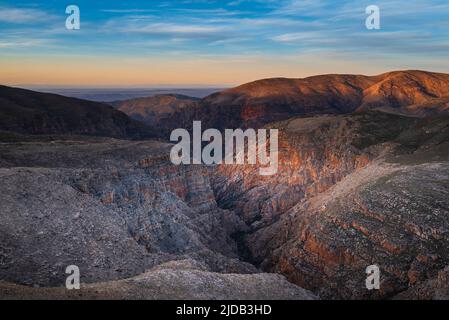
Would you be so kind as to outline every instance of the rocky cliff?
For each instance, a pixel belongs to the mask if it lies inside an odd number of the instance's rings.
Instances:
[[[448,202],[449,118],[423,120],[380,112],[369,112],[346,116],[324,116],[294,119],[271,125],[280,129],[280,164],[278,174],[270,177],[259,177],[257,167],[219,166],[212,181],[219,205],[237,213],[248,224],[249,232],[238,235],[242,256],[263,269],[282,273],[295,283],[328,298],[387,298],[433,277],[448,264]],[[365,267],[375,264],[382,269],[382,290],[371,292],[364,287]]]
[[[361,114],[346,116],[319,116],[308,118],[296,118],[282,122],[271,124],[267,127],[280,129],[279,146],[279,169],[276,175],[265,177],[259,175],[258,166],[222,165],[215,170],[213,177],[215,192],[220,206],[231,209],[241,215],[247,223],[257,227],[273,220],[300,201],[322,192],[335,184],[350,173],[364,166],[387,149],[387,147],[378,146],[396,137],[406,128],[414,123],[417,119],[378,112],[370,112]]]
[[[0,148],[0,174],[2,178],[0,211],[1,217],[0,276],[4,280],[31,285],[61,285],[65,277],[64,270],[67,265],[74,264],[82,268],[82,281],[91,282],[123,278],[138,274],[150,267],[167,260],[188,257],[195,258],[207,264],[211,271],[248,273],[257,271],[253,266],[238,261],[234,243],[230,236],[243,225],[236,216],[217,207],[207,175],[201,167],[177,167],[172,165],[166,156],[168,145],[152,141],[144,142],[130,142],[106,139],[79,139],[44,142],[1,143]]]
[[[237,247],[231,235],[247,227],[236,215],[217,206],[210,183],[207,169],[200,166],[173,166],[167,158],[169,145],[154,141],[132,142],[105,138],[65,137],[30,137],[17,136],[13,142],[0,143],[1,186],[0,221],[0,298],[55,298],[200,299],[280,299],[315,299],[313,294],[287,282],[283,276],[264,274],[253,266],[238,259]],[[63,289],[45,289],[28,287],[63,287],[66,278],[65,267],[76,264],[81,272],[82,291],[73,296]],[[109,283],[87,285],[105,281]],[[11,283],[27,285],[22,287]]]

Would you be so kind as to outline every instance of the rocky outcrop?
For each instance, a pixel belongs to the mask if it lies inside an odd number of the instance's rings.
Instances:
[[[165,261],[189,257],[205,263],[212,271],[223,272],[252,273],[257,271],[254,267],[237,259],[236,246],[230,235],[240,230],[244,225],[235,215],[217,207],[207,175],[201,167],[174,167],[167,157],[169,145],[152,141],[142,142],[131,142],[107,139],[81,139],[69,141],[6,143],[0,144],[1,186],[0,218],[2,222],[0,240],[0,276],[3,280],[30,285],[60,285],[64,283],[66,266],[74,264],[80,267],[83,282],[92,282],[119,279],[138,274],[153,266]]]
[[[212,178],[215,194],[221,207],[231,209],[242,217],[246,223],[256,229],[277,219],[279,215],[292,207],[302,200],[325,191],[350,173],[366,165],[385,150],[379,145],[399,135],[403,130],[416,121],[415,119],[377,112],[371,112],[357,115],[345,116],[319,116],[308,118],[297,118],[278,123],[271,124],[269,128],[276,128],[280,130],[279,144],[279,167],[276,175],[264,177],[259,175],[259,166],[221,165],[215,170]]]
[[[448,169],[447,164],[422,165],[407,167],[398,166],[392,168],[373,164],[349,176],[327,192],[300,204],[285,214],[284,218],[269,229],[257,233],[247,242],[257,242],[259,249],[265,245],[267,257],[263,262],[265,268],[279,271],[284,274],[292,281],[320,293],[322,297],[335,298],[387,298],[431,278],[448,263],[447,214],[448,216],[447,177]],[[366,278],[365,269],[372,264],[381,268],[381,291],[369,291],[363,286]],[[281,243],[269,240],[277,232],[289,233],[288,241]]]
[[[282,276],[275,274],[224,274],[208,272],[206,267],[192,260],[183,260],[163,264],[141,275],[128,279],[103,283],[83,285],[80,290],[70,291],[60,288],[43,288],[39,289],[26,287],[0,282],[0,299],[74,299],[78,300],[87,299],[99,299],[166,300],[207,300],[211,299],[226,300],[313,300],[318,298],[310,292],[300,288],[290,283]]]
[[[282,273],[291,281],[327,298],[388,298],[431,278],[448,263],[449,242],[447,237],[448,193],[449,127],[447,118],[422,120],[377,112],[371,112],[345,116],[325,116],[290,120],[272,125],[280,129],[280,165],[278,174],[270,177],[259,177],[257,167],[219,166],[213,184],[219,205],[238,213],[249,227],[249,233],[239,234],[240,248],[245,258],[263,269]],[[364,286],[366,266],[377,264],[382,270],[381,291],[368,291]]]
[[[400,300],[449,300],[449,267],[447,267],[440,271],[439,271],[436,277],[425,281],[405,291],[394,297],[395,299]]]

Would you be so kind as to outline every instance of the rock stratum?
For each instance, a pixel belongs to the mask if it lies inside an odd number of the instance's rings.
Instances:
[[[389,298],[436,275],[448,265],[449,165],[449,117],[422,120],[375,111],[345,116],[323,116],[293,119],[271,125],[281,130],[279,171],[277,175],[261,178],[255,166],[219,166],[213,178],[213,185],[219,206],[237,213],[247,224],[249,231],[240,235],[240,247],[246,260],[265,270],[280,272],[293,282],[327,298],[359,299],[364,298]],[[375,264],[380,266],[383,273],[381,290],[372,293],[364,287],[365,267]]]
[[[262,299],[283,297],[295,299],[316,298],[313,294],[287,282],[282,276],[263,273],[252,265],[239,260],[232,234],[245,230],[245,224],[234,214],[217,206],[210,183],[208,169],[200,167],[178,167],[171,164],[168,155],[170,145],[155,141],[127,141],[102,138],[73,136],[51,137],[42,136],[34,137],[17,136],[10,142],[2,142],[0,156],[1,195],[0,214],[0,288],[1,298],[27,297],[32,298],[71,298],[63,289],[26,289],[30,287],[62,287],[65,283],[67,265],[76,265],[80,268],[82,283],[107,283],[87,286],[84,297],[111,298],[139,298],[143,299],[166,298]],[[188,259],[196,271],[181,271],[183,265],[176,262]],[[169,270],[154,271],[159,265],[172,266]],[[29,286],[19,288],[11,283]]]
[[[159,132],[169,132],[172,120],[187,128],[191,119],[204,120],[203,127],[232,128],[249,126],[279,129],[279,169],[275,176],[260,176],[258,165],[176,166],[169,161],[170,144],[156,140],[134,141],[86,135],[30,135],[9,131],[0,135],[0,222],[0,294],[1,298],[118,299],[229,299],[449,299],[449,117],[447,113],[448,75],[418,71],[405,71],[372,77],[339,75],[327,75],[295,80],[283,79],[262,80],[207,97],[158,119]],[[84,286],[78,297],[60,288],[65,282],[65,265],[79,265]],[[381,290],[368,291],[365,286],[366,266],[377,264],[381,271]]]

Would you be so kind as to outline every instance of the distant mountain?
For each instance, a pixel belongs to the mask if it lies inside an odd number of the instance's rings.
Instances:
[[[217,128],[252,127],[258,127],[271,122],[282,120],[295,116],[307,116],[319,114],[346,114],[352,112],[386,107],[407,113],[423,115],[420,105],[429,110],[428,103],[434,103],[449,95],[449,74],[435,73],[420,71],[396,71],[375,76],[353,75],[337,75],[333,74],[316,76],[300,79],[275,78],[256,81],[216,93],[202,99],[196,106],[179,110],[169,119],[164,119],[157,125],[162,128],[187,127],[192,124],[192,120],[201,120],[204,126]],[[440,108],[433,108],[432,114],[438,114]]]
[[[200,99],[182,95],[171,94],[157,95],[151,97],[131,99],[130,100],[120,101],[109,103],[117,109],[125,113],[132,118],[143,122],[149,125],[153,125],[169,117],[174,113],[187,107],[191,107],[197,104]]]
[[[0,130],[39,134],[51,133],[96,135],[116,137],[130,137],[137,138],[153,136],[151,130],[142,123],[154,128],[155,135],[167,138],[169,133],[176,128],[190,128],[194,120],[201,120],[204,128],[235,128],[260,127],[266,124],[298,116],[309,116],[323,114],[345,114],[375,109],[387,110],[392,113],[414,115],[421,117],[448,114],[449,94],[449,74],[411,70],[391,72],[375,76],[328,74],[299,79],[276,78],[259,80],[213,94],[201,99],[175,94],[166,94],[115,102],[111,103],[118,111],[104,104],[49,94],[7,87],[0,87]],[[125,116],[125,112],[132,120]]]
[[[120,101],[144,97],[148,97],[157,95],[174,94],[184,95],[199,98],[203,98],[213,93],[223,90],[223,88],[175,88],[56,88],[35,86],[37,87],[28,87],[27,89],[33,90],[41,92],[52,93],[70,97],[100,102],[107,102]]]
[[[4,86],[0,86],[0,130],[26,134],[69,134],[103,136],[119,138],[146,138],[154,136],[150,128],[105,104],[45,93],[41,93],[28,90]]]

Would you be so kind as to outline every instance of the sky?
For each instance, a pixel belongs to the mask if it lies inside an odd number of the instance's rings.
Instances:
[[[0,1],[0,84],[22,86],[101,87],[201,87],[232,86],[263,78],[276,77],[298,78],[324,73],[378,74],[392,70],[417,69],[449,73],[449,0],[348,0],[218,0],[144,1],[92,0]],[[367,15],[365,10],[368,5],[377,5],[380,9],[381,30],[369,30],[364,26]],[[66,8],[69,4],[79,6],[81,22],[81,30],[66,30]]]

